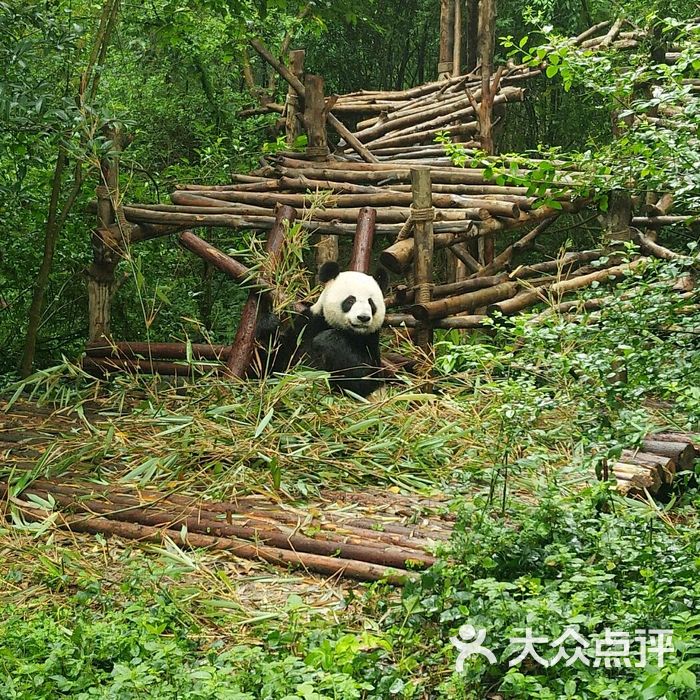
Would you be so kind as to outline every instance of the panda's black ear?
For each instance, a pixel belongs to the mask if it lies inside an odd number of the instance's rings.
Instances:
[[[334,261],[330,261],[323,263],[319,270],[319,281],[324,284],[333,279],[337,277],[340,272],[340,269],[338,263]]]
[[[388,273],[384,267],[380,267],[374,272],[374,277],[378,284],[383,294],[386,294],[389,286],[389,277]]]

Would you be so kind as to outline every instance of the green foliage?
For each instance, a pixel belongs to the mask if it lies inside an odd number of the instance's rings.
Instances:
[[[568,155],[590,188],[602,193],[617,188],[639,191],[672,191],[680,204],[695,212],[700,205],[700,178],[694,165],[700,158],[697,135],[700,124],[700,101],[683,79],[700,73],[700,32],[693,23],[653,17],[647,19],[650,36],[658,36],[657,43],[668,42],[681,49],[679,58],[674,64],[656,63],[650,58],[653,47],[650,40],[633,49],[580,49],[570,39],[557,35],[550,26],[544,27],[539,46],[525,36],[519,42],[507,35],[501,41],[511,57],[536,68],[544,63],[547,78],[561,80],[565,93],[578,85],[590,96],[598,96],[601,106],[614,116],[618,137]],[[681,110],[670,119],[648,119],[662,106],[674,106]]]

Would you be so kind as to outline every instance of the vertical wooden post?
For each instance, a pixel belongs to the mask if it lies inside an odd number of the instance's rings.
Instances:
[[[310,159],[317,161],[325,160],[329,155],[326,128],[326,117],[324,87],[324,80],[321,76],[309,74],[305,76],[304,85],[305,98],[304,113],[304,122],[308,138],[307,153]]]
[[[465,69],[467,73],[474,71],[477,65],[478,60],[477,56],[478,36],[478,10],[479,0],[466,0],[466,62]]]
[[[440,40],[439,49],[438,80],[448,78],[452,75],[454,46],[454,30],[455,0],[441,0],[440,5],[441,9],[440,20]]]
[[[440,39],[440,62],[438,68],[438,79],[447,79],[451,76],[456,76],[461,73],[462,23],[462,10],[461,3],[465,0],[441,0]],[[466,270],[460,260],[448,249],[445,254],[445,261],[447,282],[461,281],[466,278]]]
[[[322,77],[317,75],[305,75],[305,101],[304,120],[308,141],[306,152],[310,159],[316,161],[325,161],[329,155],[326,127],[326,108],[324,92],[324,81]],[[316,264],[318,269],[327,261],[337,261],[339,253],[338,236],[324,235],[319,238],[316,248]]]
[[[415,304],[428,303],[432,298],[433,266],[433,224],[434,212],[432,206],[432,199],[430,167],[416,167],[411,169],[412,194],[413,198],[412,213],[414,220],[414,270]],[[432,341],[433,332],[431,327],[428,323],[417,328],[414,338],[416,344],[427,351]]]
[[[243,308],[235,338],[231,348],[227,364],[228,372],[232,377],[244,378],[251,364],[254,351],[258,311],[261,303],[265,303],[263,294],[257,292],[251,292],[246,303]],[[296,219],[296,210],[289,206],[283,205],[278,207],[275,224],[268,234],[265,250],[269,258],[269,271],[273,271],[278,263],[283,252],[288,226]]]
[[[369,207],[363,207],[360,211],[358,217],[351,259],[348,268],[349,270],[363,272],[368,274],[370,269],[372,247],[375,231],[375,227],[377,211],[373,208]]]
[[[632,216],[632,204],[630,194],[624,190],[614,190],[609,195],[608,208],[605,214],[604,235],[605,245],[614,247],[616,243],[618,243],[631,240],[631,231],[630,227]]]
[[[478,33],[478,59],[481,65],[481,75],[482,89],[478,115],[480,142],[482,150],[489,154],[494,154],[495,150],[492,125],[494,96],[499,90],[500,72],[492,79],[494,64],[496,7],[496,0],[479,0]],[[493,260],[495,255],[493,234],[479,238],[479,260],[482,266],[490,264]]]
[[[454,0],[454,15],[453,38],[452,76],[455,77],[461,74],[462,56],[461,52],[462,48],[462,4],[463,0]]]
[[[297,139],[302,134],[302,126],[301,122],[303,113],[300,107],[300,99],[296,90],[290,85],[288,89],[285,106],[285,129],[286,139],[288,147],[292,148]],[[294,75],[301,80],[303,75],[305,52],[304,50],[294,50],[289,52],[291,70]]]
[[[89,316],[89,341],[93,342],[110,335],[111,310],[111,299],[115,281],[115,270],[121,256],[120,251],[128,241],[128,233],[125,219],[116,217],[119,198],[119,153],[122,148],[122,136],[118,130],[111,127],[105,130],[105,136],[112,141],[112,155],[104,157],[101,161],[101,184],[96,188],[97,200],[97,228],[92,234],[93,261],[87,272],[87,281]],[[118,231],[116,235],[112,233],[116,227]]]

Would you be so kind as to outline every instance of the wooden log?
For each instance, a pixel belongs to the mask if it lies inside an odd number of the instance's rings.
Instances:
[[[327,159],[329,154],[326,130],[326,109],[323,77],[316,75],[307,75],[305,79],[305,100],[304,121],[308,138],[307,155],[312,161],[323,161]],[[322,235],[316,244],[315,251],[316,270],[320,270],[325,263],[338,260],[339,254],[339,238],[335,235]]]
[[[640,231],[635,231],[635,237],[644,251],[658,258],[668,260],[674,260],[681,259],[685,257],[657,243],[649,237]]]
[[[536,222],[551,217],[557,210],[543,206],[536,210],[528,213],[524,213],[517,219],[500,220],[490,219],[481,223],[472,231],[466,231],[458,237],[451,240],[447,237],[435,236],[435,248],[446,247],[462,241],[486,235],[496,231],[513,229],[530,222]],[[382,252],[380,256],[381,263],[391,271],[398,273],[402,272],[412,259],[413,255],[413,239],[405,239],[394,244]],[[571,206],[575,208],[584,206],[579,202]],[[433,227],[437,230],[438,224]]]
[[[378,140],[372,144],[373,147],[378,146],[387,147],[410,146],[417,144],[427,143],[433,143],[439,131],[452,138],[466,136],[471,137],[478,131],[478,124],[475,120],[454,125],[449,125],[430,128],[415,129],[403,135],[396,135],[388,134],[380,140]]]
[[[399,585],[416,576],[404,572],[398,573],[390,568],[364,562],[357,562],[338,558],[295,552],[229,538],[217,537],[195,533],[187,533],[183,539],[181,528],[174,530],[163,527],[157,527],[113,520],[101,517],[86,518],[84,514],[75,516],[63,514],[56,523],[56,527],[69,531],[116,536],[141,542],[165,543],[166,538],[173,538],[188,547],[230,552],[240,558],[271,563],[280,566],[300,567],[305,570],[328,576],[343,576],[365,581],[382,580]],[[38,509],[23,507],[21,512],[28,521],[43,522],[46,518],[46,512]]]
[[[357,132],[357,136],[363,139],[371,149],[381,148],[383,143],[399,137],[408,136],[428,130],[441,129],[447,125],[474,116],[474,109],[468,98],[463,95],[451,100],[446,100],[421,111],[410,113],[404,116],[396,114],[392,120],[391,115],[383,122],[367,129]],[[515,87],[505,87],[495,99],[495,104],[503,104],[507,102],[522,101],[524,97],[524,89]],[[478,100],[480,96],[477,92],[474,98]]]
[[[126,508],[115,507],[115,504],[98,500],[84,500],[74,494],[62,494],[59,486],[44,490],[31,487],[25,493],[34,493],[46,498],[49,493],[59,505],[87,513],[97,513],[113,520],[151,526],[166,526],[172,529],[185,527],[190,532],[245,541],[253,541],[280,549],[329,557],[338,556],[346,559],[405,569],[410,566],[425,567],[434,564],[435,558],[420,551],[405,549],[391,545],[353,544],[336,540],[315,539],[302,534],[291,534],[269,524],[261,526],[222,522],[208,515],[206,511],[199,511],[195,514],[182,513],[180,508],[171,511],[136,505]]]
[[[414,221],[413,227],[414,259],[413,274],[415,289],[415,299],[418,304],[429,304],[432,297],[433,269],[433,251],[434,247],[433,228],[434,211],[432,205],[430,168],[424,167],[411,169],[411,175],[413,190],[413,198],[412,217]],[[415,344],[427,351],[432,341],[433,335],[431,327],[419,327],[414,337]]]
[[[581,264],[599,259],[605,252],[601,249],[596,250],[582,251],[573,251],[565,254],[559,258],[530,265],[521,265],[511,272],[510,276],[517,279],[522,279],[544,273],[559,273],[559,271],[568,271],[573,267]],[[620,257],[613,257],[612,260],[618,260]]]
[[[194,227],[220,227],[237,229],[268,230],[274,226],[275,220],[273,216],[240,216],[236,214],[191,214],[155,211],[133,207],[126,207],[127,216],[134,222],[164,224],[161,228],[154,230],[150,237],[167,234]],[[434,222],[434,231],[443,234],[451,233],[443,239],[442,248],[454,242],[479,235],[472,219],[459,219]],[[355,236],[355,224],[342,223],[328,214],[328,221],[310,221],[302,220],[298,222],[301,227],[313,233],[326,233],[345,236]],[[377,224],[374,234],[395,237],[404,225],[400,223]],[[464,216],[469,210],[462,210]]]
[[[447,329],[473,329],[482,327],[484,322],[489,317],[485,315],[459,315],[435,320],[432,324],[432,328]],[[398,327],[415,328],[419,326],[420,322],[411,314],[386,314],[384,324],[385,327]]]
[[[646,212],[648,216],[653,217],[665,215],[671,210],[674,202],[673,195],[670,193],[664,193],[656,202],[648,202],[645,206]]]
[[[261,280],[255,279],[250,269],[222,251],[208,243],[190,231],[184,231],[178,237],[178,241],[182,246],[229,276],[237,282],[249,281],[252,285],[263,289],[268,285]]]
[[[503,195],[508,196],[514,195],[519,196],[525,196],[527,192],[527,188],[481,184],[464,185],[458,184],[442,184],[438,183],[432,185],[434,193],[446,193],[479,197],[491,195],[494,195],[499,197]],[[410,185],[398,183],[391,183],[391,191],[402,192],[410,191]],[[518,205],[522,208],[526,208],[520,204]]]
[[[82,367],[88,373],[97,376],[103,376],[110,373],[119,372],[140,373],[187,377],[194,374],[199,376],[207,373],[223,371],[226,366],[217,362],[195,363],[180,363],[146,358],[140,359],[130,359],[115,357],[93,357],[87,356],[82,361]]]
[[[233,342],[227,363],[228,372],[232,377],[243,378],[249,369],[253,357],[258,310],[263,298],[259,293],[251,292],[247,301],[243,308],[235,338]],[[283,205],[278,208],[274,226],[268,234],[265,250],[269,258],[268,269],[274,271],[282,254],[288,227],[296,219],[296,211],[287,205]]]
[[[679,471],[685,471],[691,469],[697,456],[696,450],[692,444],[684,441],[678,442],[655,439],[655,435],[643,439],[641,446],[644,451],[667,458],[672,459]]]
[[[303,194],[274,192],[273,193],[229,191],[225,192],[211,191],[202,191],[194,195],[188,192],[173,192],[171,198],[174,204],[179,205],[199,207],[220,207],[225,202],[247,204],[260,207],[273,207],[280,203],[287,204],[296,208],[312,206],[319,201],[318,193]],[[368,192],[345,194],[334,194],[329,198],[323,200],[325,207],[351,208],[356,207],[409,207],[413,199],[409,192],[395,192],[373,188]],[[432,195],[433,206],[437,208],[484,209],[492,216],[519,218],[521,211],[516,203],[501,200],[436,193]],[[151,210],[153,206],[167,207],[167,205],[140,206]],[[309,183],[305,183],[310,190]],[[329,187],[320,189],[333,189]]]
[[[89,343],[86,347],[86,353],[88,357],[115,357],[123,359],[133,359],[146,358],[175,360],[185,360],[190,357],[196,360],[222,360],[226,358],[230,350],[228,346],[197,343],[172,342],[168,343],[130,342],[126,341],[114,341],[107,344],[100,342]]]
[[[536,238],[547,230],[552,223],[559,217],[556,215],[543,220],[524,236],[506,248],[487,265],[486,265],[476,272],[477,276],[489,276],[505,268],[511,263],[513,256],[516,251],[522,251],[531,248]]]
[[[636,464],[629,464],[625,462],[615,462],[612,467],[612,471],[616,478],[619,476],[624,480],[631,482],[630,488],[649,491],[649,493],[656,494],[661,487],[662,482],[659,473],[656,469],[643,466]]]
[[[372,246],[374,238],[376,217],[377,210],[370,207],[363,207],[360,211],[357,221],[357,226],[354,240],[352,253],[348,269],[354,271],[369,273],[371,260]]]
[[[508,281],[508,276],[505,274],[484,278],[473,278],[447,284],[437,285],[433,286],[433,298],[436,299],[478,290],[493,286]],[[386,307],[408,305],[414,303],[414,290],[404,286],[398,289],[395,289],[393,294],[388,296],[385,300]]]
[[[410,168],[401,164],[378,163],[381,165],[391,165],[391,170],[340,170],[336,167],[329,167],[330,163],[324,163],[322,167],[292,167],[278,165],[263,172],[296,178],[302,176],[310,179],[321,180],[331,180],[356,184],[362,184],[391,183],[392,187],[396,184],[406,183],[410,181]],[[490,184],[484,178],[484,172],[458,168],[453,169],[443,168],[431,169],[431,182],[434,177],[436,183],[455,185],[486,185]],[[490,192],[505,191],[503,187],[494,190],[492,185]],[[490,191],[485,188],[481,188],[472,191],[486,192]],[[514,191],[523,193],[527,191],[521,188]],[[353,163],[342,163],[344,167]],[[558,187],[561,183],[555,183],[553,187]],[[513,188],[506,191],[514,192]],[[659,219],[668,217],[656,217]]]
[[[515,296],[518,290],[518,284],[514,282],[505,282],[500,284],[482,289],[425,303],[417,303],[410,307],[410,311],[418,320],[425,321],[450,316],[454,314],[471,311]]]
[[[449,249],[458,260],[463,263],[464,267],[473,273],[477,273],[482,269],[479,263],[471,254],[464,243],[458,243],[449,247]]]
[[[581,45],[582,42],[587,39],[596,35],[597,33],[606,28],[611,24],[612,20],[606,20],[596,24],[586,30],[580,34],[573,40],[576,45]]]
[[[613,279],[617,279],[627,274],[646,262],[647,258],[640,258],[629,263],[601,270],[575,278],[555,283],[550,286],[522,292],[511,299],[493,304],[489,308],[489,313],[499,312],[505,315],[511,315],[537,303],[548,300],[547,293],[552,296],[559,296],[589,286],[594,282],[603,282]]]
[[[622,462],[637,465],[657,471],[662,483],[671,484],[676,472],[676,463],[671,457],[655,454],[649,451],[633,450],[622,450],[620,458]]]
[[[398,119],[390,124],[391,129],[385,129],[383,133],[367,142],[368,147],[372,148],[389,147],[396,147],[402,145],[411,145],[410,137],[416,138],[422,134],[451,129],[449,125],[464,126],[478,123],[474,121],[475,109],[467,98],[463,98],[458,101],[436,107],[432,113],[438,115],[429,120],[422,119],[420,114]],[[494,100],[495,104],[504,104],[508,102],[522,101],[524,97],[524,92],[523,88],[507,87]],[[463,130],[459,130],[453,133],[476,133],[475,127]],[[465,120],[471,116],[470,122]],[[407,124],[414,122],[412,126]]]
[[[306,98],[304,86],[298,78],[269,52],[269,51],[258,39],[254,39],[249,42],[262,58],[268,62],[297,92],[302,99]],[[372,163],[377,160],[365,146],[329,111],[326,114],[326,120],[351,147],[367,162]]]
[[[654,495],[661,486],[662,482],[657,470],[647,468],[642,466],[620,462],[615,462],[612,466],[612,471],[617,480],[630,483],[623,483],[622,493],[632,490],[647,491]]]
[[[301,134],[301,121],[302,113],[299,103],[300,99],[295,89],[289,84],[285,105],[285,133],[287,144],[292,148]],[[301,83],[303,75],[305,52],[304,50],[291,50],[289,54],[291,72]]]
[[[380,253],[380,262],[386,269],[397,274],[402,273],[410,264],[413,259],[414,249],[414,240],[409,238],[397,242]],[[479,234],[479,230],[474,224],[461,234],[447,233],[434,234],[433,239],[433,245],[434,249],[446,248],[464,240],[477,237]],[[438,227],[434,223],[434,230]],[[456,222],[448,225],[454,226]]]
[[[237,216],[247,218],[263,218],[272,216],[273,208],[261,207],[233,202],[218,201],[211,199],[211,203],[217,203],[222,206],[151,205],[141,205],[137,208],[141,213],[150,212],[155,214],[197,216],[207,217],[214,216]],[[436,209],[435,216],[437,221],[443,222],[484,221],[493,220],[487,208],[455,208],[453,209]],[[312,208],[308,221],[319,222],[335,222],[356,223],[361,208],[347,208],[336,207],[327,209],[321,208]],[[395,206],[384,206],[378,212],[376,218],[379,223],[403,223],[409,219],[411,210],[407,207]]]
[[[274,188],[277,184],[278,180],[275,178],[269,178],[254,176],[237,175],[236,178],[246,178],[242,181],[237,181],[233,184],[219,185],[183,184],[175,184],[175,191],[188,191],[192,192],[207,191],[231,191],[246,188],[241,191],[250,191],[247,189],[250,185],[258,186],[262,186],[266,192],[268,188]]]
[[[612,26],[607,33],[603,38],[598,46],[602,48],[608,47],[616,38],[621,28],[625,18],[620,17],[614,22]]]
[[[326,130],[326,111],[324,91],[324,79],[319,75],[307,74],[305,78],[304,122],[308,139],[308,143],[306,151],[308,157],[315,161],[323,161],[327,159],[329,153]]]
[[[631,222],[633,226],[639,227],[654,228],[680,224],[684,224],[691,226],[700,225],[700,219],[696,216],[664,216],[642,217],[637,216],[632,218]]]

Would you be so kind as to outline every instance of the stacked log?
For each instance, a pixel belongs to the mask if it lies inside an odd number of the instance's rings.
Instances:
[[[314,233],[353,236],[360,211],[366,207],[377,208],[376,234],[396,238],[411,214],[411,170],[417,162],[408,160],[379,163],[345,162],[331,159],[321,162],[307,160],[300,152],[269,157],[260,169],[247,176],[239,176],[229,185],[181,185],[171,194],[172,204],[133,204],[122,207],[126,220],[135,226],[149,226],[149,238],[195,227],[219,227],[270,230],[275,224],[275,207],[282,204],[297,208],[301,215],[300,225]],[[510,230],[541,219],[544,208],[532,209],[537,203],[525,187],[493,184],[484,168],[465,168],[439,163],[430,166],[435,233],[463,234],[465,238],[491,234],[499,230]],[[546,194],[561,201],[558,211],[571,209],[568,192],[574,173],[561,173]],[[514,174],[526,175],[527,170],[521,167]]]
[[[270,563],[282,567],[301,568],[324,576],[343,577],[366,581],[382,580],[398,585],[416,577],[415,571],[430,567],[436,560],[429,552],[435,540],[445,538],[449,533],[442,522],[424,529],[391,524],[384,528],[381,522],[366,518],[338,519],[333,512],[317,514],[313,521],[302,527],[297,516],[279,506],[253,498],[242,498],[234,502],[219,503],[203,502],[191,497],[81,482],[66,484],[38,478],[25,489],[17,503],[27,521],[44,521],[48,513],[25,499],[29,495],[55,502],[56,526],[69,531],[114,535],[128,539],[159,543],[170,537],[186,546],[227,552],[239,558]],[[0,481],[0,498],[7,499],[8,485]]]
[[[700,445],[689,434],[677,432],[662,432],[649,434],[641,443],[638,449],[633,450],[627,449],[622,451],[620,458],[612,464],[611,470],[615,480],[615,488],[620,494],[636,497],[644,497],[648,494],[653,495],[663,495],[669,491],[678,473],[692,471],[695,462],[700,456]]]

